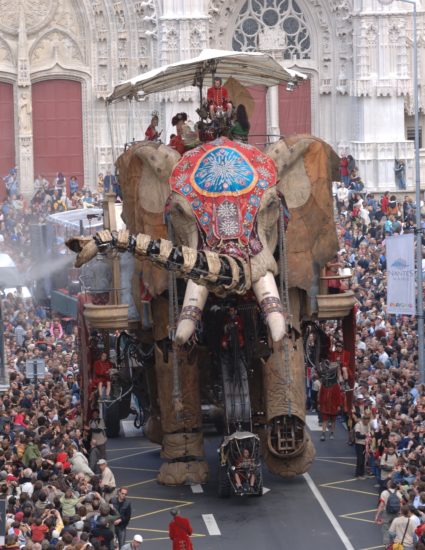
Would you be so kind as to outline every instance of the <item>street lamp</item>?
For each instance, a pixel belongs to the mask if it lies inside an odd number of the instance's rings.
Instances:
[[[416,261],[417,283],[417,320],[418,342],[418,362],[420,378],[420,383],[425,383],[424,346],[423,286],[422,263],[422,242],[420,181],[419,131],[419,101],[418,78],[418,56],[417,33],[417,8],[415,0],[397,0],[413,6],[413,90],[414,94],[415,150],[415,179],[416,201]],[[382,4],[387,5],[391,4],[395,0],[378,0]]]

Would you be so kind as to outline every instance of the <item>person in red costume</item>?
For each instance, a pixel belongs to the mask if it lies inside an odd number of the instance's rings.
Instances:
[[[188,519],[180,516],[178,510],[171,510],[171,514],[173,518],[169,525],[169,538],[173,541],[172,550],[193,550],[193,546],[190,537],[193,531],[190,523]]]
[[[233,106],[229,99],[228,91],[222,84],[222,79],[219,77],[214,77],[214,85],[208,89],[207,94],[207,100],[209,107],[210,118],[214,119],[218,111],[221,111],[223,114],[226,113],[228,118],[231,118]]]
[[[185,151],[185,146],[183,138],[184,129],[185,123],[187,120],[187,113],[179,113],[172,118],[172,125],[176,127],[176,134],[173,134],[173,137],[171,137],[169,145],[178,151],[182,156]]]
[[[336,418],[344,401],[344,395],[341,390],[340,383],[346,384],[348,380],[349,353],[343,350],[343,346],[341,342],[337,342],[334,350],[329,352],[329,359],[323,362],[318,370],[318,374],[321,381],[321,385],[319,393],[319,406],[322,424],[322,430],[321,441],[325,441],[327,425],[329,420],[331,425],[330,430],[330,439],[334,439],[334,434]]]
[[[224,350],[229,350],[232,342],[231,341],[233,335],[235,330],[237,337],[237,341],[239,348],[243,348],[245,343],[244,340],[244,327],[242,318],[238,314],[236,307],[230,306],[228,315],[225,319],[224,334],[221,340],[221,345]]]
[[[158,115],[157,114],[153,114],[150,125],[148,127],[145,133],[145,139],[149,141],[159,141],[162,131],[158,132],[157,128],[159,121]]]
[[[111,383],[110,379],[109,372],[112,367],[112,363],[108,360],[108,356],[106,352],[102,352],[101,358],[95,361],[93,368],[94,374],[93,383],[92,381],[93,386],[97,386],[99,398],[101,398],[103,394],[103,387],[106,387],[106,398],[109,398],[111,390]]]

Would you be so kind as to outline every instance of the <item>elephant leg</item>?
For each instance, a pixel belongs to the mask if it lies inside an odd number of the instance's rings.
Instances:
[[[315,456],[315,450],[305,426],[305,389],[304,360],[301,339],[294,345],[293,340],[287,339],[287,351],[283,340],[274,345],[273,352],[264,365],[263,374],[263,382],[265,397],[267,426],[261,434],[264,458],[269,470],[274,473],[285,477],[302,474],[308,470]]]
[[[159,483],[167,485],[177,485],[206,483],[208,476],[208,465],[204,458],[201,410],[198,367],[196,359],[196,353],[189,355],[187,351],[170,352],[167,358],[157,346],[155,352],[155,363],[159,401],[163,434],[161,456],[166,461],[161,466],[158,476]],[[181,387],[181,400],[177,406],[173,399],[173,353],[176,353],[179,367],[179,376]]]

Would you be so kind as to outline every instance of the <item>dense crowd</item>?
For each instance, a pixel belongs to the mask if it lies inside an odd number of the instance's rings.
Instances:
[[[96,411],[89,425],[84,425],[81,414],[76,328],[62,325],[60,318],[51,318],[45,309],[19,297],[8,295],[2,301],[4,324],[5,357],[11,386],[0,400],[0,492],[6,503],[7,533],[5,548],[48,549],[113,548],[114,536],[122,547],[131,511],[125,488],[117,489],[114,477],[106,462],[106,436],[103,422]],[[362,447],[365,469],[357,468],[357,477],[372,476],[380,495],[376,521],[382,523],[384,543],[403,541],[405,550],[425,548],[421,541],[422,521],[425,527],[425,388],[418,384],[416,319],[412,317],[388,315],[386,311],[386,264],[385,239],[390,235],[412,232],[415,228],[415,204],[407,194],[402,202],[388,192],[379,197],[366,191],[354,168],[335,188],[340,249],[335,260],[338,266],[352,268],[353,276],[349,284],[357,299],[356,380],[352,410],[345,410],[348,429],[348,444]],[[43,221],[49,213],[61,210],[56,206],[60,200],[69,209],[82,205],[63,192],[40,185],[29,203],[11,193],[3,203],[0,215],[0,249],[10,253],[18,265],[25,265],[29,241],[29,223]],[[46,368],[36,382],[27,372],[27,365],[38,359],[44,361]],[[326,327],[334,345],[342,336],[340,324],[332,323]],[[132,543],[134,549],[141,545],[141,538],[138,534]]]
[[[48,215],[75,209],[99,207],[105,192],[112,191],[119,192],[115,177],[109,172],[104,176],[99,173],[96,193],[86,189],[80,189],[76,181],[77,187],[73,188],[70,183],[77,178],[70,178],[68,184],[62,173],[58,173],[57,177],[50,180],[41,175],[37,176],[34,185],[34,195],[27,201],[19,192],[19,184],[15,170],[10,170],[9,175],[4,179],[6,192],[0,206],[0,243],[3,251],[12,256],[16,264],[24,271],[28,268],[31,257],[31,243],[30,228],[31,224],[44,224]]]
[[[355,446],[357,458],[356,476],[363,479],[367,476],[374,480],[380,498],[375,521],[382,526],[384,547],[401,542],[406,550],[423,550],[425,545],[425,387],[419,384],[417,346],[417,324],[415,316],[389,315],[386,311],[386,258],[385,239],[390,236],[415,231],[416,205],[408,194],[401,202],[387,191],[380,198],[367,191],[354,166],[335,187],[338,216],[340,250],[335,260],[335,265],[352,268],[353,277],[347,286],[353,290],[357,299],[356,372],[356,380],[352,408],[345,411],[348,431],[348,444]],[[332,323],[326,328],[334,344],[343,338],[340,326]],[[316,379],[316,391],[321,383]],[[343,287],[344,281],[335,285]]]
[[[2,312],[4,324],[4,349],[5,363],[10,385],[0,400],[0,500],[5,504],[6,536],[4,548],[21,548],[32,549],[63,548],[79,550],[83,548],[110,550],[116,541],[123,548],[131,510],[126,488],[117,488],[113,473],[106,463],[106,429],[98,411],[94,412],[89,424],[84,424],[80,404],[77,327],[69,323],[63,323],[59,317],[52,317],[48,310],[20,296],[9,294],[2,297]],[[21,271],[28,267],[30,242],[29,224],[44,221],[47,215],[61,209],[55,207],[58,201],[64,201],[65,208],[78,208],[81,204],[71,202],[64,192],[59,194],[58,190],[40,187],[28,203],[18,195],[9,193],[0,207],[0,252],[9,253]],[[134,550],[141,546],[142,537],[137,534],[131,543]],[[83,197],[90,193],[82,191]]]

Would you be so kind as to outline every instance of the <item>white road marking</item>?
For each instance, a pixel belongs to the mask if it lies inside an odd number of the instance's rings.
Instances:
[[[221,535],[221,532],[218,526],[213,514],[201,514],[207,529],[210,536],[214,536]]]
[[[193,493],[203,493],[203,489],[201,485],[199,484],[194,484],[190,486]]]
[[[319,503],[322,509],[328,518],[344,546],[348,550],[354,550],[354,548],[341,526],[337,519],[331,510],[311,477],[307,472],[303,476],[313,494]]]
[[[271,491],[271,489],[264,487],[262,489],[262,493],[263,495]]]
[[[306,418],[306,423],[310,431],[321,431],[322,429],[321,425],[319,424],[317,415],[307,415]]]
[[[117,457],[110,459],[107,460],[108,463],[125,459],[135,456],[141,455],[142,454],[146,454],[161,449],[161,447],[153,447],[153,448],[139,452],[134,453],[130,454],[131,455]]]

